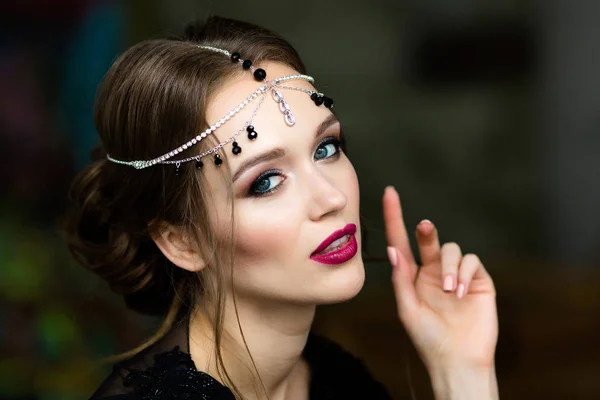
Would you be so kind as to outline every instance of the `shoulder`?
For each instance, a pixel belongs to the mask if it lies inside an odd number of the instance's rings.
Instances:
[[[338,344],[324,337],[311,333],[303,355],[310,366],[312,375],[311,394],[315,394],[314,398],[367,398],[375,400],[392,399],[385,387],[374,378],[361,360],[347,351]],[[322,392],[332,392],[328,395],[316,395],[315,391]]]
[[[141,354],[114,366],[113,371],[92,396],[90,400],[158,400],[176,398],[201,398],[207,400],[235,400],[230,390],[206,373],[197,370],[191,357],[188,353],[181,351],[177,345],[172,350],[156,354],[149,358],[148,354]]]

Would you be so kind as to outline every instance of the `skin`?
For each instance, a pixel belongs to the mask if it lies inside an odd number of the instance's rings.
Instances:
[[[357,176],[348,158],[333,143],[321,144],[324,138],[339,138],[340,126],[326,107],[316,107],[305,92],[281,90],[298,122],[292,127],[287,126],[277,105],[269,93],[252,123],[260,136],[251,143],[243,133],[236,139],[244,151],[236,157],[230,154],[231,145],[225,146],[230,172],[207,161],[203,170],[209,185],[215,219],[214,228],[217,235],[225,238],[229,233],[228,186],[229,174],[240,175],[233,183],[235,227],[234,274],[227,276],[225,327],[223,354],[229,374],[247,398],[258,398],[251,361],[244,347],[233,306],[233,285],[240,322],[259,374],[270,399],[308,399],[310,370],[301,356],[317,305],[346,301],[357,295],[364,283],[364,267],[360,249],[360,229],[356,235],[360,251],[344,264],[326,265],[311,260],[310,255],[327,236],[349,223],[359,224],[359,190]],[[411,252],[398,195],[389,187],[382,198],[390,259],[393,266],[392,280],[398,304],[399,316],[430,372],[437,399],[497,398],[493,366],[497,331],[494,284],[476,255],[462,255],[457,244],[439,245],[436,228],[426,221],[418,225],[417,235],[423,266],[419,269]],[[212,355],[214,343],[208,317],[198,308],[190,323],[190,352],[197,368],[219,378]],[[260,85],[248,72],[223,84],[208,106],[207,121],[217,121]],[[206,263],[183,234],[171,227],[155,240],[159,248],[175,264],[190,271],[201,271]],[[216,131],[215,135],[221,141],[234,134],[251,116],[256,100]],[[263,188],[278,188],[265,196],[249,195],[259,174],[276,168],[281,174],[261,182]],[[279,147],[285,154],[237,173],[244,162]],[[268,79],[298,73],[281,64],[263,63]],[[298,80],[289,85],[315,90],[309,82]],[[451,285],[443,290],[443,276],[451,276]],[[457,296],[458,284],[464,284],[462,299]]]

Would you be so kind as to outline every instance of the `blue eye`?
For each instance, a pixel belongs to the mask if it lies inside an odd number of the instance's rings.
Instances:
[[[314,159],[319,160],[331,157],[335,155],[339,154],[340,148],[340,141],[336,138],[330,137],[323,140],[319,145],[315,152]]]
[[[257,197],[267,195],[279,189],[286,178],[284,174],[279,170],[275,169],[271,169],[264,172],[252,183],[248,191],[248,196],[253,196]],[[342,141],[335,137],[327,137],[321,141],[316,150],[314,156],[314,160],[322,160],[339,156],[342,149]]]
[[[285,180],[284,176],[279,171],[275,170],[269,170],[260,175],[252,184],[250,190],[250,195],[259,196],[267,194],[277,189],[281,183]]]

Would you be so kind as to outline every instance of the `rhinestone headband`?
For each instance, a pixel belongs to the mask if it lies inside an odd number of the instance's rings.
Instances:
[[[205,163],[200,159],[214,153],[214,162],[218,167],[223,162],[218,152],[227,144],[232,142],[232,153],[237,156],[243,150],[236,140],[237,136],[246,130],[249,141],[257,138],[258,134],[253,126],[252,122],[264,101],[268,92],[271,91],[273,100],[277,102],[284,117],[285,123],[289,126],[294,126],[296,119],[279,89],[284,89],[300,91],[308,94],[316,106],[323,105],[328,108],[333,108],[333,100],[321,93],[308,89],[282,84],[294,80],[305,80],[314,84],[314,79],[310,76],[302,74],[295,74],[276,78],[270,81],[266,80],[266,71],[261,68],[255,68],[250,60],[243,60],[238,52],[231,53],[226,50],[214,47],[198,45],[198,48],[217,52],[228,56],[232,62],[241,64],[244,70],[250,70],[253,74],[255,80],[265,82],[258,88],[218,121],[204,131],[178,147],[158,157],[148,160],[125,161],[116,159],[107,154],[106,159],[114,163],[133,167],[137,169],[142,169],[159,164],[172,164],[176,166],[175,173],[179,175],[181,165],[195,160],[197,168],[201,168]],[[182,159],[172,160],[171,158],[197,144],[214,132],[260,96],[259,102],[253,111],[248,121],[232,136],[209,150],[197,155]]]

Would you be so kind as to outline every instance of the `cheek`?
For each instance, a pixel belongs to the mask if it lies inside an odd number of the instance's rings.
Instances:
[[[267,260],[282,261],[298,243],[298,228],[301,224],[301,216],[297,209],[302,205],[295,203],[292,198],[285,201],[275,201],[271,199],[257,199],[246,206],[236,208],[237,233],[236,250],[236,260],[243,264],[263,262]]]

